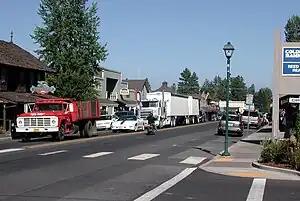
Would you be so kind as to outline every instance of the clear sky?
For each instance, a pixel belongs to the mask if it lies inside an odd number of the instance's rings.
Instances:
[[[250,1],[232,0],[223,1],[219,0],[97,0],[99,9],[98,13],[102,22],[100,28],[101,40],[108,43],[109,56],[102,66],[123,72],[123,78],[141,78],[148,77],[153,89],[158,88],[165,79],[170,85],[178,80],[181,71],[186,67],[197,73],[201,85],[206,77],[211,79],[216,75],[226,76],[225,58],[222,48],[227,41],[231,41],[236,49],[232,59],[232,75],[241,74],[246,80],[247,84],[255,83],[256,88],[268,86],[272,88],[273,48],[273,40],[274,30],[279,27],[283,30],[286,21],[292,14],[300,14],[300,0],[291,0],[287,2],[271,0],[254,0]],[[0,39],[9,41],[11,29],[14,31],[14,42],[31,52],[37,48],[29,36],[33,31],[35,25],[39,25],[41,21],[36,12],[39,6],[39,0],[0,0],[0,16],[1,22]]]

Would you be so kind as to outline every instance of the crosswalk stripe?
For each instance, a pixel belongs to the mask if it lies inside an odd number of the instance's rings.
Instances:
[[[263,201],[264,191],[265,189],[266,179],[262,178],[254,178],[252,184],[246,201]]]
[[[161,154],[153,154],[145,153],[143,154],[142,154],[128,158],[128,160],[145,160],[155,157],[159,156]]]
[[[23,148],[9,148],[11,149],[6,149],[0,150],[0,154],[3,153],[5,153],[12,152],[26,150]]]
[[[55,154],[67,152],[67,150],[62,150],[58,151],[50,152],[39,154],[41,156],[54,155]]]
[[[187,164],[196,165],[200,163],[206,159],[205,157],[197,157],[191,156],[180,162],[182,164]]]
[[[112,152],[98,152],[100,153],[96,153],[88,155],[82,156],[85,158],[94,158],[107,155],[114,153]]]

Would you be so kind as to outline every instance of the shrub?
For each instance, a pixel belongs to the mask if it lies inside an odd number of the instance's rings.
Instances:
[[[299,142],[300,136],[300,112],[298,112],[297,115],[295,125],[295,133],[294,134],[296,138],[297,142]]]
[[[286,164],[290,163],[292,155],[292,144],[290,141],[276,140],[275,141],[267,140],[262,143],[263,149],[261,153],[261,162],[265,163],[269,163],[269,162]]]
[[[290,164],[292,168],[299,171],[300,169],[300,147],[299,142],[295,148],[294,148],[291,159]]]

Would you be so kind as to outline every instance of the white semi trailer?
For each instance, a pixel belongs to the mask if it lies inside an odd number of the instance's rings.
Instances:
[[[200,118],[199,116],[200,100],[191,96],[187,96],[175,94],[168,92],[153,92],[147,94],[145,100],[142,100],[141,116],[146,122],[146,120],[151,111],[157,119],[155,123],[158,128],[163,128],[161,127],[169,126],[173,127],[178,125],[198,123]]]

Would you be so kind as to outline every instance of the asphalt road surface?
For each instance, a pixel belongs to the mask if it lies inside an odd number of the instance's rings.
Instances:
[[[162,200],[200,200],[211,201],[220,200],[225,201],[246,200],[250,191],[253,179],[220,176],[202,171],[196,168],[200,164],[204,163],[223,150],[224,143],[224,136],[215,136],[217,123],[209,123],[161,130],[151,137],[140,132],[135,134],[105,134],[99,137],[84,139],[77,139],[60,142],[52,142],[40,140],[28,143],[23,143],[7,140],[0,141],[0,200],[9,201],[123,201],[132,200],[139,201]],[[256,192],[257,186],[264,186],[265,191],[264,200],[290,200],[299,194],[296,190],[299,185],[291,182],[262,181],[257,180],[253,189],[256,196],[262,194]],[[236,143],[241,137],[230,137],[230,144]]]

